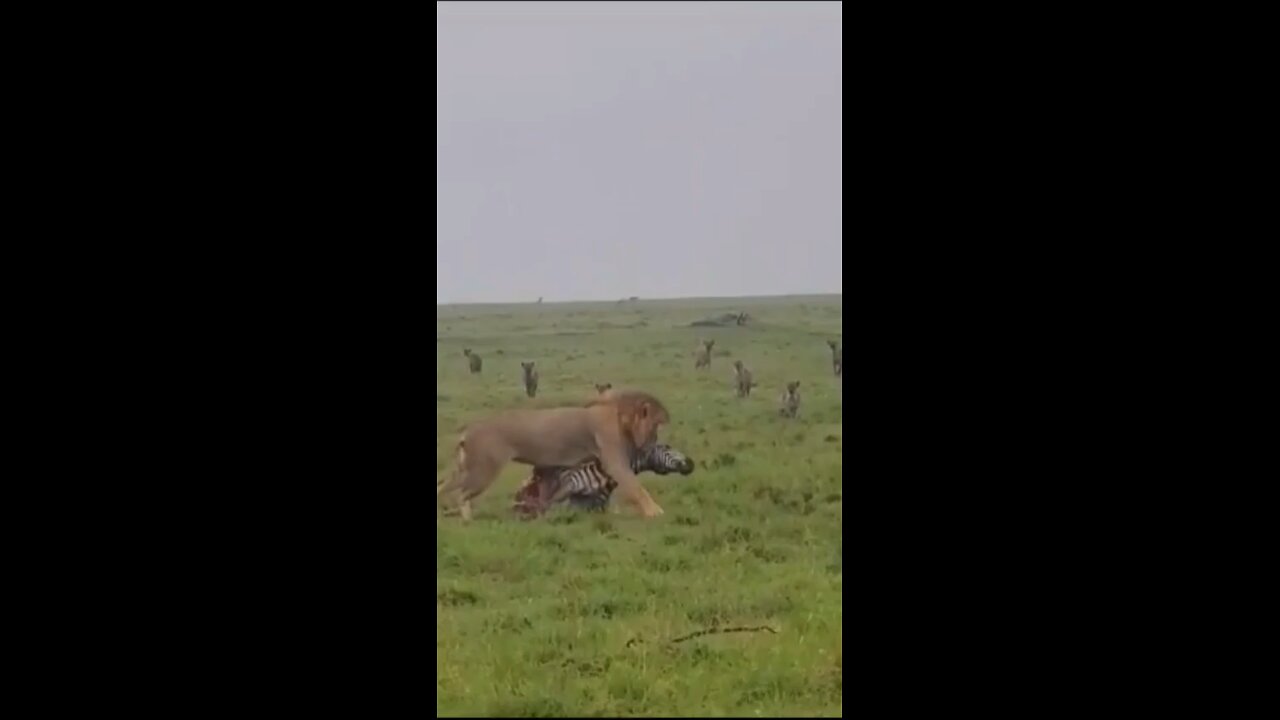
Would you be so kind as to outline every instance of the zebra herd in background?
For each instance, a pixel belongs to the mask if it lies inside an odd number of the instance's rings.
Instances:
[[[595,458],[571,467],[535,468],[516,493],[513,508],[518,515],[526,519],[537,517],[556,504],[567,504],[574,508],[592,511],[603,511],[616,487],[616,483],[604,470],[600,461]],[[691,459],[667,445],[655,444],[638,451],[632,459],[632,469],[634,473],[652,472],[661,475],[677,472],[685,476],[693,472],[694,464]],[[779,400],[779,416],[796,419],[801,406],[800,381],[789,381]],[[733,362],[735,376],[735,392],[738,398],[750,397],[751,389],[758,386],[750,369],[739,359]],[[537,396],[539,376],[535,363],[521,361],[523,387],[530,398]],[[695,355],[695,370],[710,369],[715,340],[703,340]],[[837,341],[829,340],[833,375],[842,377],[842,348]],[[483,362],[480,356],[469,348],[463,348],[470,374],[482,374]],[[603,394],[612,388],[612,383],[595,383],[596,393]]]
[[[528,396],[532,398],[536,396],[539,376],[534,362],[521,362],[524,387]],[[463,348],[463,355],[468,359],[468,369],[471,374],[478,374],[482,373],[483,362],[480,356],[469,348]]]
[[[786,382],[786,388],[779,399],[779,414],[784,417],[791,418],[797,417],[800,405],[799,381]],[[742,398],[749,397],[752,388],[758,386],[750,369],[740,360],[734,360],[733,365],[735,376],[735,392],[737,397]],[[695,354],[695,370],[706,369],[710,367],[715,340],[705,340]],[[827,344],[831,350],[833,375],[842,378],[842,348],[838,341],[828,340]]]
[[[800,409],[799,380],[786,383],[786,388],[779,400],[780,408],[778,413],[784,417],[795,418]],[[735,392],[738,398],[749,398],[752,387],[758,387],[749,368],[740,360],[734,360],[733,365],[735,373]],[[522,362],[522,378],[526,393],[530,399],[537,396],[539,377],[535,362]],[[716,340],[704,340],[695,354],[695,370],[709,369]],[[836,377],[842,377],[842,346],[836,340],[828,340],[827,344],[830,348],[833,373]],[[482,358],[469,348],[463,348],[463,354],[468,360],[470,374],[478,374],[482,372]],[[602,385],[596,384],[597,391],[601,393],[613,386],[609,384]]]

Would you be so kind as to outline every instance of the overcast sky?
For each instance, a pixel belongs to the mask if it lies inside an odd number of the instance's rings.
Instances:
[[[482,302],[676,297],[842,292],[842,11],[839,2],[519,2],[437,2],[436,99],[437,303]]]

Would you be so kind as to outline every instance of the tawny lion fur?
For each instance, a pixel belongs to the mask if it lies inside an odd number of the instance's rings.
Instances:
[[[617,482],[620,495],[636,506],[644,517],[660,516],[664,512],[641,485],[630,467],[629,459],[633,450],[655,441],[658,428],[670,421],[666,407],[655,397],[642,391],[610,389],[588,402],[585,407],[509,410],[471,424],[464,431],[458,445],[456,471],[437,485],[437,498],[455,489],[461,494],[460,512],[465,521],[471,519],[471,501],[489,488],[505,466],[513,461],[538,467],[572,466],[593,457],[599,457],[605,470]]]

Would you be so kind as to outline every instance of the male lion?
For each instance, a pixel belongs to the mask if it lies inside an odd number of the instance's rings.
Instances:
[[[635,450],[654,444],[660,426],[669,423],[669,415],[663,404],[652,395],[640,391],[611,389],[591,400],[585,407],[510,410],[471,424],[464,431],[458,443],[456,472],[437,485],[437,497],[456,489],[461,493],[460,511],[464,520],[471,520],[471,501],[490,487],[502,469],[512,461],[539,467],[563,467],[576,465],[593,457],[599,458],[605,470],[617,483],[622,496],[638,507],[644,517],[656,517],[664,512],[640,484],[630,466]]]

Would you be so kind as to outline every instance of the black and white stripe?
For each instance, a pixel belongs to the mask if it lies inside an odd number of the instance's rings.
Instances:
[[[606,473],[598,459],[593,459],[586,463],[561,471],[558,477],[553,480],[557,486],[551,496],[551,503],[567,502],[574,508],[599,511],[604,509],[618,483]],[[687,475],[693,471],[693,462],[688,457],[666,445],[655,443],[637,452],[631,462],[631,470],[637,474],[648,471],[663,475],[674,472]]]

